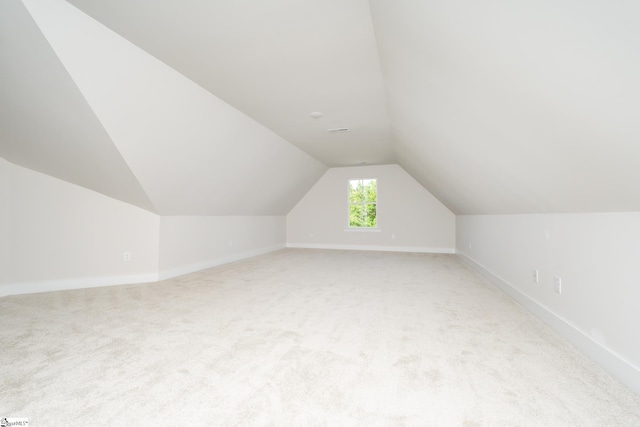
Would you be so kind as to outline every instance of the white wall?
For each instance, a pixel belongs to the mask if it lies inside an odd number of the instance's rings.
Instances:
[[[10,236],[11,272],[10,283],[0,288],[0,295],[35,292],[156,280],[158,275],[159,216],[81,187],[11,164]],[[131,252],[133,259],[129,262],[122,261],[125,250]]]
[[[10,180],[11,164],[0,158],[0,286],[10,283],[10,279],[11,275],[10,271],[11,263],[10,257],[11,253],[10,246],[10,234],[11,226],[10,221],[11,217],[10,212]]]
[[[207,216],[169,216],[160,218],[160,274],[163,279],[264,253],[285,247],[285,217],[281,216],[248,217],[242,216],[215,217]]]
[[[640,341],[638,337],[640,289],[640,213],[604,213],[600,214],[554,214],[487,216],[457,216],[457,251],[502,288],[574,344],[636,391],[640,393]],[[554,293],[554,275],[562,278],[562,294]],[[539,283],[535,283],[532,277],[534,268],[539,270]]]
[[[453,252],[455,245],[455,215],[401,168],[397,165],[347,167],[330,169],[287,215],[287,245],[293,247],[419,251],[430,252]],[[378,210],[377,215],[379,232],[345,230],[348,226],[348,180],[360,178],[378,178]]]
[[[150,282],[257,255],[285,247],[286,229],[284,216],[174,216],[162,217],[139,208],[67,182],[12,164],[0,158],[0,296],[6,295],[132,283]],[[123,252],[131,252],[131,261],[124,262]]]

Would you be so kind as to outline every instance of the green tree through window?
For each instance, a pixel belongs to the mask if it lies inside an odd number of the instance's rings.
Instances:
[[[349,180],[349,226],[359,228],[377,228],[377,179],[359,179],[359,180]]]

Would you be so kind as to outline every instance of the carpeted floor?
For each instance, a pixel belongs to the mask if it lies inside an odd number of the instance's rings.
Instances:
[[[0,299],[0,417],[28,417],[31,426],[95,426],[118,425],[143,426],[194,425],[361,426],[640,426],[640,397],[619,383],[454,256],[443,255],[290,249],[158,283],[6,297]]]

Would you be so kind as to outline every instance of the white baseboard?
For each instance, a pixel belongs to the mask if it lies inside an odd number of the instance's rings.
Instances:
[[[319,249],[344,250],[375,251],[398,252],[429,253],[454,254],[456,250],[453,248],[438,248],[416,247],[404,247],[382,246],[356,245],[323,244],[294,243],[287,243],[288,248]]]
[[[506,293],[531,312],[586,355],[605,369],[633,391],[640,394],[640,369],[610,349],[604,346],[580,329],[542,304],[522,292],[505,280],[467,255],[458,251],[457,256],[488,279],[500,289]]]
[[[261,248],[214,259],[201,262],[178,267],[166,270],[161,270],[159,274],[159,279],[163,280],[202,270],[237,261],[276,251],[285,248],[285,244],[281,244],[273,246]]]
[[[67,290],[120,285],[154,282],[158,280],[158,273],[147,273],[138,275],[124,276],[116,276],[62,280],[42,282],[31,282],[10,284],[0,286],[0,297],[12,295],[30,294],[37,293]]]
[[[0,297],[16,295],[68,290],[130,284],[134,284],[155,282],[228,263],[229,263],[286,248],[284,244],[262,248],[202,262],[159,272],[127,276],[113,276],[107,277],[75,279],[40,282],[20,283],[4,285],[0,285]]]

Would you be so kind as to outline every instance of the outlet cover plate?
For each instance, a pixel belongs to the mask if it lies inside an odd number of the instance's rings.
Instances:
[[[554,291],[559,294],[563,293],[562,292],[562,282],[560,277],[559,276],[555,276],[554,279]]]

